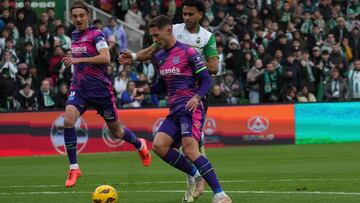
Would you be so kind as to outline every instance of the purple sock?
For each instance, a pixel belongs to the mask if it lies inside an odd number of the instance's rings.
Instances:
[[[77,146],[77,139],[76,134],[74,126],[73,128],[64,128],[64,137],[65,145],[67,153],[70,163],[71,164],[76,164],[77,162],[77,156],[76,152]]]
[[[165,156],[161,158],[164,160],[164,161],[176,168],[192,176],[193,176],[196,174],[197,170],[193,165],[187,162],[184,156],[174,149],[169,149],[169,150]]]
[[[133,132],[126,128],[124,128],[124,133],[123,140],[124,140],[129,143],[135,146],[137,148],[135,149],[140,149],[142,145],[142,143],[140,141]]]
[[[215,194],[223,191],[220,185],[215,172],[209,160],[204,157],[202,155],[199,157],[193,162],[196,167],[202,176],[206,181],[212,189],[214,193]]]

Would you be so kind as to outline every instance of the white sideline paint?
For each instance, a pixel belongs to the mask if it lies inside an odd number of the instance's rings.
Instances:
[[[360,179],[271,179],[269,180],[224,180],[219,182],[224,183],[242,183],[263,182],[292,182],[311,181],[335,181],[333,182],[340,181],[360,181]],[[184,181],[140,181],[136,182],[120,182],[116,184],[123,185],[127,185],[131,184],[133,185],[154,184],[182,184],[186,182]],[[55,185],[17,185],[1,186],[0,184],[0,188],[37,188],[58,187],[64,187],[64,185],[57,185],[53,184]],[[81,184],[84,186],[93,186],[105,184],[105,183],[101,183],[103,184]],[[113,183],[106,183],[108,184],[115,184]]]
[[[315,191],[250,191],[244,190],[246,191],[226,191],[226,193],[253,194],[299,194],[320,195],[351,195],[355,196],[360,195],[360,193],[354,192],[337,192]],[[83,191],[71,192],[55,192],[46,191],[42,192],[0,192],[0,195],[49,195],[68,194],[91,194],[92,192]],[[121,193],[182,193],[185,191],[181,190],[155,190],[133,191],[124,191],[120,190]],[[212,191],[204,191],[207,193],[212,193]]]

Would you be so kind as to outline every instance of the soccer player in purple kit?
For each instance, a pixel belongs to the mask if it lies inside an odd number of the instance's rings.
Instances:
[[[142,94],[149,93],[158,93],[166,91],[168,92],[170,112],[156,134],[153,143],[153,151],[166,162],[176,168],[192,176],[196,181],[204,178],[214,192],[213,203],[231,203],[231,199],[227,196],[220,185],[215,172],[209,160],[200,153],[199,148],[199,141],[201,138],[201,128],[204,122],[205,110],[201,99],[211,87],[212,83],[211,78],[205,66],[201,56],[192,48],[187,45],[177,42],[172,32],[172,20],[164,15],[160,15],[152,20],[149,25],[149,30],[154,42],[158,43],[161,49],[157,51],[153,58],[153,63],[157,66],[160,77],[158,82],[152,85],[134,89],[133,96],[136,98]],[[188,163],[183,155],[175,149],[182,145],[184,154],[194,165]]]
[[[77,142],[77,138],[74,126],[76,121],[86,110],[90,106],[97,110],[97,113],[101,115],[105,121],[113,136],[124,140],[135,146],[138,151],[144,166],[149,166],[151,162],[151,155],[147,149],[145,140],[137,138],[133,132],[126,128],[121,127],[118,117],[113,91],[110,79],[106,71],[107,66],[110,62],[109,48],[105,40],[105,35],[95,27],[89,25],[89,9],[83,1],[77,0],[72,5],[70,9],[71,17],[76,28],[71,35],[72,43],[71,47],[72,57],[66,57],[62,60],[67,67],[74,65],[74,73],[70,90],[70,94],[66,106],[64,118],[64,135],[65,145],[70,163],[70,167],[65,184],[66,187],[71,187],[75,185],[76,181],[81,175],[81,171],[78,165],[76,152]]]

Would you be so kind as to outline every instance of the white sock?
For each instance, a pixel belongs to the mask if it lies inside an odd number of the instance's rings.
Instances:
[[[195,178],[193,176],[187,175],[186,175],[188,186],[190,184],[194,184],[195,182]]]
[[[79,168],[78,164],[70,164],[70,169],[79,169]]]
[[[195,179],[199,178],[200,176],[201,178],[201,175],[198,170],[197,170],[196,174],[193,176],[194,180],[195,183]]]
[[[224,193],[226,192],[221,191],[223,192],[216,193],[214,196],[215,199],[226,196],[228,196]]]

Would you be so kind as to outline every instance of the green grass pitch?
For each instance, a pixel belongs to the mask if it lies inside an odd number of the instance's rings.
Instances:
[[[232,199],[234,203],[251,202],[257,203],[262,202],[270,203],[274,202],[302,202],[330,202],[343,203],[360,202],[360,143],[355,144],[304,145],[231,147],[207,150],[208,156],[213,164],[224,189]],[[83,174],[74,188],[67,189],[63,187],[68,166],[66,156],[23,157],[13,158],[0,158],[0,203],[55,203],[91,203],[91,192],[98,186],[102,184],[110,184],[118,190],[120,203],[180,203],[185,185],[185,176],[180,172],[167,165],[153,153],[153,164],[148,168],[142,166],[136,152],[121,152],[115,153],[81,154],[79,160]],[[212,194],[208,186],[206,193],[194,202],[201,203],[211,203]]]

